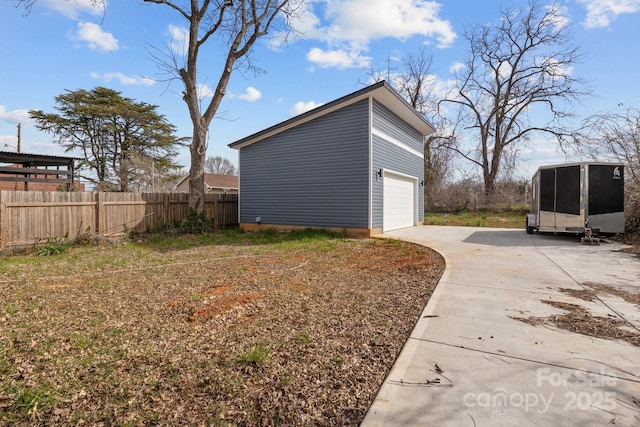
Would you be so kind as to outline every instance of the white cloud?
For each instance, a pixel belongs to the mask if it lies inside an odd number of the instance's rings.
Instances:
[[[272,37],[268,37],[268,45],[270,49],[278,51],[285,45],[286,45],[291,37],[309,39],[320,39],[324,38],[321,32],[317,31],[321,23],[319,19],[314,13],[312,9],[314,4],[319,2],[316,0],[305,0],[303,3],[291,1],[287,2],[287,8],[292,11],[291,27],[295,29],[295,35],[288,31],[282,31],[274,32]]]
[[[22,109],[7,111],[6,106],[0,104],[0,122],[4,122],[15,125],[22,124],[23,126],[31,124],[33,121],[29,115],[28,110]],[[16,128],[16,133],[12,135],[0,135],[0,151],[14,151],[17,146],[17,126]]]
[[[0,134],[0,151],[15,151],[15,147],[17,146],[17,136],[15,135],[4,135]]]
[[[6,106],[0,104],[0,120],[4,121],[11,124],[28,123],[32,121],[29,115],[28,110],[24,109],[20,109],[9,111],[7,111]]]
[[[565,6],[555,4],[553,5],[546,6],[546,8],[551,14],[551,21],[554,25],[555,29],[559,31],[560,30],[568,26],[570,22],[570,20],[568,12],[568,8]]]
[[[355,50],[348,52],[344,50],[328,50],[326,51],[316,47],[311,49],[307,54],[307,59],[311,62],[323,68],[337,68],[342,69],[367,66],[371,63],[371,58],[366,56],[361,56],[359,51]]]
[[[80,14],[85,13],[93,15],[99,15],[103,14],[107,5],[107,0],[102,1],[88,0],[42,0],[43,5],[71,19],[77,19]]]
[[[450,66],[449,71],[451,74],[455,74],[460,71],[467,67],[466,66],[464,63],[460,62],[455,62]]]
[[[391,37],[401,39],[406,39],[413,36],[420,35],[431,38],[436,38],[440,47],[446,47],[452,44],[456,36],[449,22],[439,18],[439,14],[441,5],[435,1],[413,0],[398,0],[394,1],[384,0],[327,0],[326,4],[325,19],[331,23],[325,30],[331,39],[355,40],[367,43],[373,39]]]
[[[322,105],[324,104],[320,103],[315,103],[314,101],[310,101],[306,102],[300,101],[295,104],[290,111],[291,116],[296,116],[305,112],[309,111]]]
[[[86,42],[90,49],[97,50],[103,52],[116,51],[119,49],[118,42],[111,33],[103,31],[99,25],[87,22],[78,22],[78,30],[74,37],[79,40]]]
[[[155,84],[155,80],[148,77],[142,77],[144,76],[136,77],[127,76],[120,72],[108,72],[100,74],[101,73],[93,72],[91,74],[92,78],[101,80],[108,83],[113,80],[117,80],[120,84],[125,85],[137,85],[150,86]]]
[[[307,0],[296,12],[292,17],[292,21],[291,25],[300,34],[302,38],[309,39],[321,39],[324,37],[324,33],[320,31],[321,25],[321,21],[312,8],[317,4],[322,4],[326,2],[325,0]]]
[[[573,74],[575,67],[568,65],[569,64],[560,63],[556,58],[546,57],[541,59],[544,63],[540,66],[544,66],[550,75],[554,79],[561,79],[565,77],[570,76]]]
[[[449,21],[439,18],[441,4],[435,1],[419,0],[317,0],[308,2],[306,8],[300,11],[292,26],[301,33],[303,38],[325,42],[329,49],[313,48],[307,55],[308,59],[322,67],[332,67],[343,68],[367,66],[371,59],[360,54],[368,50],[368,44],[374,40],[389,38],[404,40],[416,36],[426,37],[425,43],[430,43],[433,38],[441,48],[449,47],[457,37]]]
[[[250,86],[249,86],[244,94],[239,95],[235,96],[235,98],[246,101],[250,102],[254,102],[258,100],[262,97],[262,95],[260,91]]]
[[[496,65],[493,62],[491,65],[491,69],[488,71],[494,79],[497,71],[500,78],[499,80],[503,81],[509,77],[513,73],[513,68],[512,64],[508,61],[503,61],[498,64],[496,69],[492,68]],[[552,64],[553,69],[555,69]]]
[[[183,55],[187,52],[189,36],[188,29],[184,27],[169,25],[168,29],[170,34],[170,40],[169,45],[171,50],[175,53],[179,55]]]
[[[640,11],[640,0],[578,0],[578,2],[584,4],[587,10],[587,16],[584,23],[585,27],[590,28],[606,28],[620,15],[626,13],[636,13]]]
[[[442,79],[436,75],[429,75],[426,82],[433,97],[438,100],[445,99],[451,91],[455,89],[456,85],[456,79]],[[437,108],[437,104],[432,107]]]
[[[584,159],[576,158],[574,153],[569,159],[569,154],[562,152],[556,139],[550,138],[539,137],[533,139],[519,149],[518,154],[521,160],[519,170],[519,174],[524,177],[530,178],[540,166],[547,165],[551,165],[565,163],[568,161],[579,161]]]
[[[260,91],[252,87],[248,87],[244,94],[237,95],[232,93],[228,93],[227,96],[230,99],[238,99],[250,102],[254,102],[261,99],[262,95]],[[198,99],[202,100],[213,97],[214,93],[214,89],[204,83],[197,85]]]
[[[213,97],[214,91],[212,88],[205,84],[198,84],[197,87],[198,99],[203,99]]]

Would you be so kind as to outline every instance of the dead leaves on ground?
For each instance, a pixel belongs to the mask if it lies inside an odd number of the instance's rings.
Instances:
[[[356,425],[362,420],[384,378],[418,318],[445,266],[434,251],[406,243],[339,239],[323,245],[306,244],[266,247],[206,247],[163,253],[164,263],[150,262],[146,269],[144,257],[135,260],[136,269],[92,272],[90,259],[74,254],[73,277],[21,277],[0,287],[0,423],[56,425],[60,424],[133,425]],[[128,257],[126,250],[105,246],[103,256]],[[269,350],[258,356],[249,353],[258,347]],[[260,359],[260,363],[241,362]]]
[[[640,347],[640,331],[632,324],[612,311],[607,317],[593,315],[588,309],[581,305],[551,300],[542,300],[541,302],[562,310],[562,313],[544,317],[530,317],[526,318],[512,317],[516,319],[534,325],[552,324],[557,327],[568,331],[598,338],[620,340]],[[563,288],[558,290],[564,293],[585,301],[602,303],[601,297],[607,295],[619,297],[640,309],[640,293],[636,293],[601,284],[588,282],[584,284],[583,289],[569,289]]]

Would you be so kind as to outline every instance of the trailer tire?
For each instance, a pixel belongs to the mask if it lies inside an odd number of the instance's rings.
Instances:
[[[533,234],[534,232],[534,228],[533,226],[529,226],[529,220],[527,216],[526,221],[526,233],[529,234]]]

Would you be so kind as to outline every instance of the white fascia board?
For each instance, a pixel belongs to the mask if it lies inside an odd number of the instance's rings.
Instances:
[[[420,158],[420,159],[424,159],[424,153],[423,153],[410,147],[404,143],[389,135],[388,135],[380,130],[373,128],[372,131],[373,135],[377,136],[386,141]]]

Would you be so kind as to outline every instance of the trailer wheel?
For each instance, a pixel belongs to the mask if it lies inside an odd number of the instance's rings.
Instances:
[[[526,219],[526,233],[529,234],[533,234],[534,232],[534,228],[533,226],[529,226],[528,219],[527,217]]]

